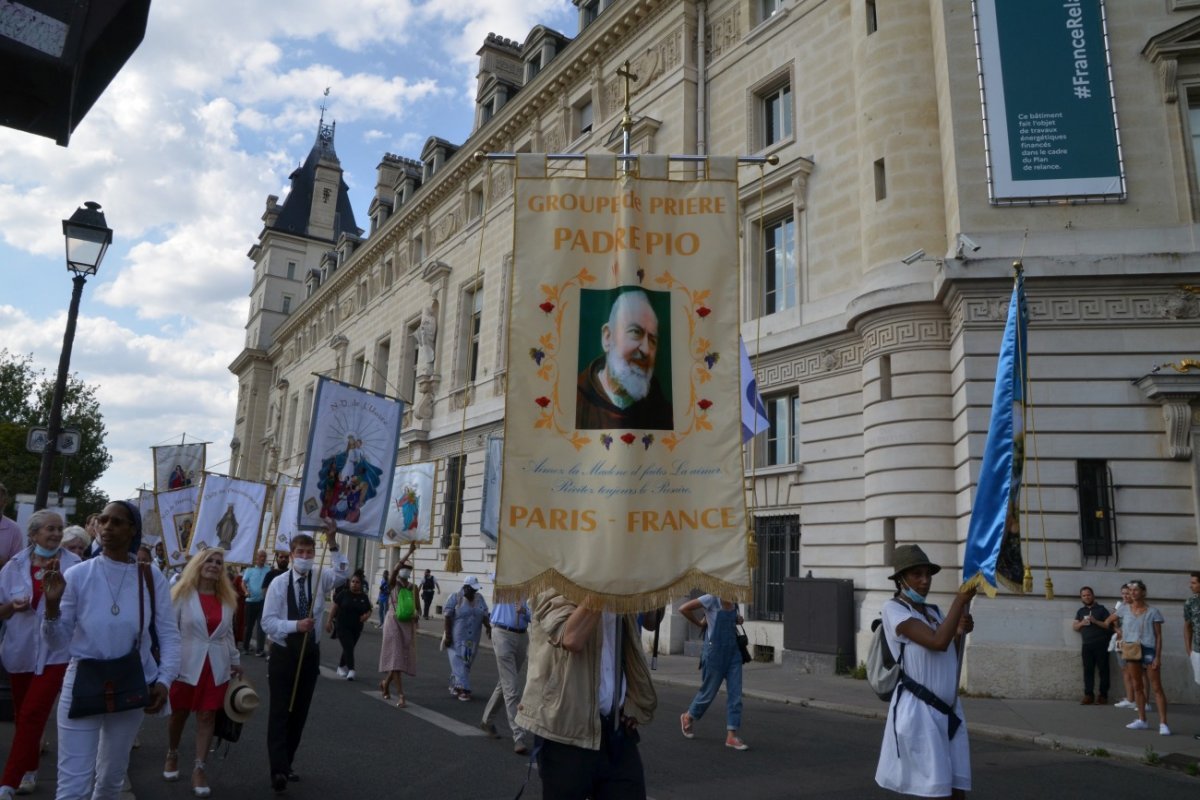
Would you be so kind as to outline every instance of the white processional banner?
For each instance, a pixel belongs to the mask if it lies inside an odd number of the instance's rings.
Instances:
[[[274,551],[278,553],[290,553],[291,538],[300,532],[297,523],[299,509],[300,487],[296,486],[282,487],[282,498],[280,502],[280,509],[272,539]]]
[[[436,478],[436,462],[423,462],[396,467],[393,478],[390,503],[385,524],[384,545],[398,545],[411,542],[432,542],[432,519]]]
[[[194,531],[189,550],[191,555],[208,548],[219,547],[225,551],[225,563],[230,564],[252,564],[258,540],[266,504],[268,485],[206,472],[202,481]]]
[[[186,565],[193,532],[199,489],[198,485],[170,491],[156,493],[156,499],[167,562],[171,566],[177,567]]]
[[[164,492],[192,486],[199,486],[206,464],[206,443],[200,443],[152,447],[155,481],[154,488],[156,492]]]

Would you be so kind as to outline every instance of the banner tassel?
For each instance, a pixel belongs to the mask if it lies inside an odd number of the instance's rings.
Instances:
[[[447,551],[446,560],[444,566],[444,571],[457,574],[461,572],[463,568],[460,546],[460,533],[457,532],[452,535],[450,546]]]
[[[1031,566],[1027,563],[1024,568],[1023,581],[1023,590],[1026,594],[1032,592],[1033,588],[1033,576]]]
[[[757,544],[753,528],[748,528],[746,537],[747,541],[746,546],[748,568],[752,571],[757,569],[759,564]]]
[[[1047,600],[1053,600],[1055,596],[1053,582],[1051,578],[1047,577],[1044,582],[1045,586],[1045,596]]]

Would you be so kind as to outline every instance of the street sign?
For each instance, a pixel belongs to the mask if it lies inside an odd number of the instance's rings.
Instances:
[[[81,443],[81,432],[76,429],[67,429],[60,432],[58,439],[57,451],[58,455],[70,456],[78,454]],[[27,437],[27,450],[33,453],[44,453],[50,436],[47,428],[34,427],[29,429]]]

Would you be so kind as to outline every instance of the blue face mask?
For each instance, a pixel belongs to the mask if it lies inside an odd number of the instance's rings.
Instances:
[[[34,551],[37,556],[44,558],[52,558],[59,552],[59,548],[49,549],[45,548],[35,543],[34,546]]]
[[[911,601],[922,605],[926,603],[926,597],[918,593],[913,589],[907,585],[903,585],[901,591],[904,596]]]

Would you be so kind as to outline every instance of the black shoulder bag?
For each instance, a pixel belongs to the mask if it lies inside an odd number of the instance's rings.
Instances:
[[[140,567],[138,571],[139,625],[138,636],[131,651],[122,657],[111,659],[79,659],[76,664],[76,671],[68,717],[72,719],[144,708],[150,703],[150,693],[145,678],[140,651],[141,634],[144,626],[143,583]]]

